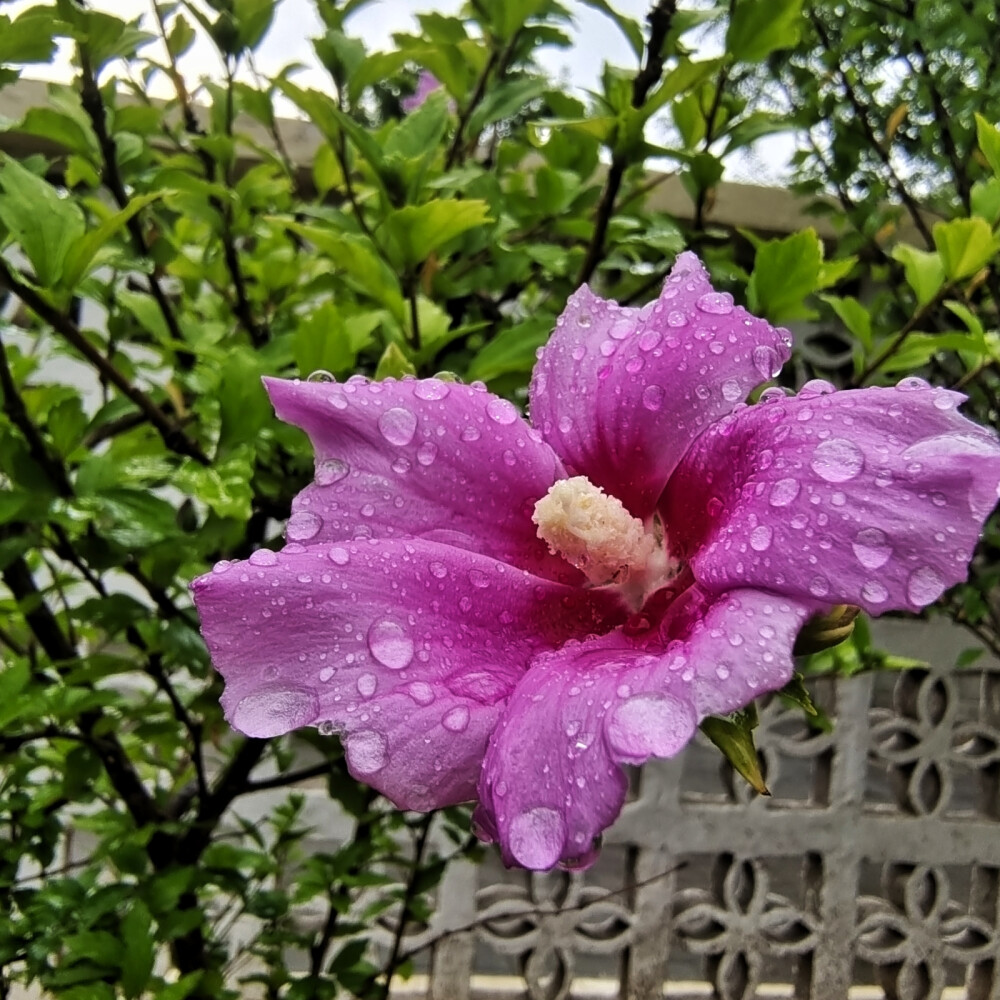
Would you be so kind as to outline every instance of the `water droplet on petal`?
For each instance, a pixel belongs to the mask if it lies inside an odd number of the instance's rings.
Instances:
[[[910,574],[907,583],[907,597],[912,604],[922,607],[935,601],[945,591],[945,583],[937,572],[931,566],[923,566]]]
[[[521,813],[512,819],[508,833],[509,850],[516,861],[526,869],[543,870],[553,867],[562,855],[567,833],[565,822],[561,814],[554,809],[546,807],[537,807]]]
[[[826,596],[829,592],[830,588],[828,580],[824,577],[820,575],[816,575],[810,581],[808,587],[809,591],[813,596],[821,598]]]
[[[330,549],[328,556],[332,562],[340,566],[346,565],[349,560],[349,554],[346,549],[339,547],[335,547]]]
[[[389,620],[384,620],[372,624],[368,631],[367,640],[372,656],[380,663],[390,669],[397,670],[404,669],[412,661],[414,650],[414,643],[403,627]]]
[[[304,542],[313,539],[321,530],[323,523],[321,518],[315,513],[308,511],[299,511],[292,514],[286,525],[286,537],[289,541]]]
[[[430,441],[426,441],[420,445],[417,451],[417,460],[419,464],[426,467],[431,465],[435,460],[438,450],[437,445]]]
[[[936,408],[942,411],[947,411],[955,407],[955,401],[950,393],[941,391],[934,395],[933,404]]]
[[[864,455],[860,448],[852,442],[842,438],[836,438],[821,442],[814,451],[811,467],[818,476],[828,482],[839,483],[854,479],[864,467]]]
[[[341,459],[332,458],[317,462],[315,468],[315,481],[322,486],[331,485],[343,479],[349,473],[349,465]]]
[[[306,381],[316,383],[325,383],[336,382],[336,379],[334,375],[328,371],[319,369],[312,372],[307,376]]]
[[[666,318],[667,325],[673,328],[679,328],[685,326],[687,323],[687,318],[683,312],[676,310],[669,312]]]
[[[754,366],[759,374],[765,379],[769,379],[777,375],[781,367],[780,361],[777,352],[771,347],[767,345],[759,345],[752,351],[752,358]]]
[[[404,446],[412,440],[417,426],[417,417],[410,411],[401,407],[395,407],[382,413],[378,420],[378,427],[386,441],[393,445]]]
[[[415,681],[408,686],[407,692],[412,699],[419,705],[426,706],[432,703],[435,699],[434,691],[431,685],[422,681]]]
[[[627,319],[619,319],[612,324],[608,331],[609,336],[616,340],[622,340],[627,338],[635,329],[635,321]]]
[[[357,682],[357,690],[362,696],[367,698],[372,696],[375,692],[377,688],[377,679],[374,673],[364,673],[359,676]]]
[[[790,478],[785,478],[774,483],[769,496],[769,503],[775,507],[783,507],[792,503],[798,495],[800,490],[800,485],[797,480]]]
[[[464,705],[458,705],[448,711],[442,719],[442,726],[450,732],[459,733],[463,732],[467,729],[470,718],[470,713],[468,707]]]
[[[721,388],[723,398],[729,402],[736,402],[743,396],[743,392],[737,380],[732,378],[724,381]]]
[[[657,347],[662,340],[662,336],[658,330],[653,329],[642,332],[637,343],[641,351],[647,352],[651,351]]]
[[[514,423],[518,417],[518,412],[515,406],[508,400],[496,397],[489,401],[486,408],[487,414],[492,420],[501,425],[508,425]]]
[[[646,386],[642,394],[642,402],[644,407],[648,410],[655,412],[661,408],[665,394],[665,390],[660,386],[656,384],[651,384]]]
[[[477,440],[480,438],[481,434],[478,428],[470,425],[464,428],[461,434],[461,439],[466,442],[472,442]]]
[[[733,310],[733,297],[728,293],[710,292],[699,297],[696,303],[697,307],[702,311],[710,314],[721,315],[729,315]]]
[[[855,556],[863,567],[873,570],[880,568],[890,559],[893,550],[886,534],[878,528],[871,527],[859,530],[852,545]]]
[[[896,388],[903,391],[911,391],[929,388],[929,383],[925,380],[916,376],[911,376],[902,379],[897,383]]]
[[[345,745],[351,770],[359,775],[364,776],[376,773],[384,768],[388,762],[387,742],[382,734],[369,730],[355,732],[346,738]]]
[[[262,548],[254,551],[249,557],[249,562],[256,566],[270,566],[275,565],[278,561],[277,555],[271,549]]]
[[[861,590],[861,595],[864,600],[873,604],[878,604],[882,603],[888,598],[889,594],[887,589],[879,580],[869,580],[863,586]]]
[[[692,704],[668,694],[639,694],[620,703],[606,720],[605,731],[609,745],[619,759],[628,762],[642,762],[649,756],[672,757],[687,744],[696,729],[696,719]]]
[[[477,569],[469,570],[468,577],[470,582],[473,586],[481,589],[489,587],[489,579],[486,573]]]
[[[750,541],[751,548],[758,552],[764,552],[770,547],[773,535],[773,529],[768,525],[760,524],[751,532]]]
[[[233,727],[248,736],[256,738],[267,738],[280,735],[313,722],[318,714],[318,704],[315,694],[303,689],[273,689],[259,691],[249,695],[240,700],[232,714],[231,719]]]
[[[413,392],[415,396],[424,400],[431,401],[441,400],[449,394],[450,389],[447,383],[436,379],[419,380],[414,386]]]

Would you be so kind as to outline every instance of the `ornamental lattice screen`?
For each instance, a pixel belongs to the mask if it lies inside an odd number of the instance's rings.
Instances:
[[[492,855],[486,865],[455,864],[445,876],[432,925],[404,938],[404,952],[427,943],[425,973],[394,987],[393,996],[460,1000],[498,997],[581,998],[723,997],[727,1000],[787,996],[831,1000],[851,995],[926,1000],[943,995],[1000,998],[1000,663],[961,672],[939,669],[821,684],[813,693],[837,723],[833,734],[810,732],[799,713],[773,701],[762,710],[759,737],[773,797],[757,798],[719,764],[719,755],[707,745],[694,744],[681,759],[649,766],[634,777],[629,804],[608,837],[598,866],[585,874],[504,872]]]

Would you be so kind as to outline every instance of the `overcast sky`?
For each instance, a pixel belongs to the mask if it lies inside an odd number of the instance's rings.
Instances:
[[[566,5],[574,12],[575,24],[572,33],[575,43],[572,49],[544,48],[540,54],[541,62],[553,78],[566,80],[579,89],[596,89],[603,62],[636,69],[636,57],[620,31],[606,16],[577,1],[569,0]],[[303,64],[304,70],[295,78],[302,84],[324,89],[329,84],[328,76],[317,64],[310,40],[322,32],[321,22],[315,13],[313,0],[280,0],[274,21],[256,56],[259,71],[269,75],[294,62]],[[393,32],[419,30],[414,14],[419,11],[458,12],[463,0],[374,0],[348,21],[348,31],[362,37],[370,51],[391,48]],[[780,181],[791,145],[779,139],[763,144],[754,158],[730,165],[726,175],[735,179],[754,177],[757,182]],[[182,60],[181,70],[189,81],[220,72],[218,58],[208,40],[200,40]],[[149,14],[149,0],[91,0],[91,6],[125,18]],[[52,66],[30,66],[27,76],[68,79],[70,72],[67,58],[61,58]],[[611,0],[616,9],[641,22],[653,0]],[[17,0],[2,6],[3,12],[14,14],[36,0]],[[173,88],[161,77],[150,90],[166,98]]]

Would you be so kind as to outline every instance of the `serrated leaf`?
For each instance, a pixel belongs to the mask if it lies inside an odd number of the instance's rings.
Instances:
[[[937,222],[933,228],[933,236],[936,248],[940,256],[945,275],[949,281],[957,281],[975,274],[993,258],[997,251],[997,242],[988,223],[981,217],[953,219],[947,222]]]
[[[51,289],[58,284],[63,274],[66,259],[75,243],[83,236],[86,228],[83,214],[74,202],[61,196],[53,186],[9,157],[0,157],[0,219],[11,233],[31,263],[38,284]]]
[[[404,266],[412,267],[424,260],[433,252],[460,234],[490,222],[489,207],[485,201],[472,199],[438,199],[423,205],[409,206],[395,210],[387,216],[384,225],[396,248]]]
[[[945,270],[939,254],[920,250],[907,244],[901,244],[893,248],[892,257],[904,265],[904,273],[907,283],[915,293],[918,305],[923,306],[932,301],[943,286],[945,279]]]
[[[805,299],[820,287],[820,271],[823,260],[823,247],[815,230],[808,228],[783,239],[770,240],[762,244],[757,251],[754,268],[748,287],[748,299],[751,312],[763,314],[770,321],[775,323],[812,316],[812,312],[805,304]]]

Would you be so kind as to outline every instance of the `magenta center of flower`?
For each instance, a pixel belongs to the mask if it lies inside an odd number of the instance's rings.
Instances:
[[[536,504],[532,520],[536,524],[538,537],[547,543],[551,552],[561,556],[584,573],[594,586],[614,587],[630,610],[638,611],[651,593],[668,583],[677,574],[677,563],[669,557],[658,520],[647,524],[631,515],[619,499],[606,493],[583,475],[557,481]]]

